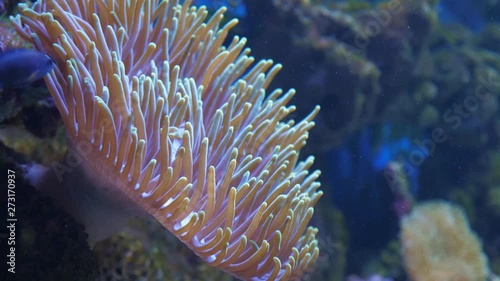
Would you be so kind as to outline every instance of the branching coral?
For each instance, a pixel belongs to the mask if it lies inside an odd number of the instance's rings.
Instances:
[[[313,207],[322,194],[318,189],[318,171],[309,174],[308,170],[314,162],[312,157],[299,162],[299,151],[304,146],[319,107],[301,122],[282,122],[296,107],[286,105],[295,93],[292,89],[285,94],[279,89],[265,95],[268,85],[281,67],[269,61],[255,62],[244,47],[246,39],[235,37],[226,49],[223,45],[229,31],[236,23],[235,19],[220,27],[224,9],[219,10],[206,24],[207,12],[205,8],[190,7],[190,0],[181,5],[177,1],[125,0],[108,1],[104,0],[58,1],[38,1],[32,9],[22,5],[22,17],[13,19],[23,37],[30,38],[38,49],[45,50],[59,66],[45,79],[66,126],[68,147],[84,160],[76,168],[93,184],[98,193],[105,194],[101,200],[118,199],[119,205],[134,204],[153,216],[205,261],[239,278],[247,280],[272,280],[298,277],[314,263],[320,252],[315,237],[318,230],[307,225],[313,213]],[[65,176],[80,175],[77,171],[64,170]],[[104,215],[102,211],[94,211],[93,217]]]

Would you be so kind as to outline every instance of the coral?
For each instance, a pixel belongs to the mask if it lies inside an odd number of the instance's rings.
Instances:
[[[402,219],[401,241],[405,265],[408,273],[413,281],[484,281],[488,275],[487,259],[481,248],[481,243],[475,233],[471,230],[466,217],[462,210],[457,206],[444,201],[431,201],[418,204],[410,213]]]
[[[28,41],[20,37],[17,33],[14,27],[10,21],[4,17],[0,17],[0,50],[3,51],[8,49],[17,48],[31,48],[32,46]]]
[[[64,141],[64,131],[60,130],[58,135],[56,135],[53,139],[49,138],[38,138],[24,128],[23,127],[9,126],[10,127],[0,128],[0,142],[17,153],[24,156],[24,160],[30,160],[47,165],[61,158],[66,153],[66,147],[63,145]]]
[[[99,281],[116,280],[125,280],[138,281],[159,280],[180,281],[184,280],[229,281],[235,280],[233,277],[213,267],[209,267],[172,235],[164,235],[162,230],[163,226],[157,222],[153,221],[134,220],[124,230],[108,239],[98,243],[93,250],[99,262],[101,270]]]
[[[65,132],[57,110],[50,100],[48,91],[44,86],[43,81],[38,81],[25,88],[15,89],[3,89],[0,95],[0,142],[2,145],[2,155],[13,160],[17,163],[28,163],[32,161],[46,165],[50,165],[53,162],[60,159],[66,152],[65,139]]]

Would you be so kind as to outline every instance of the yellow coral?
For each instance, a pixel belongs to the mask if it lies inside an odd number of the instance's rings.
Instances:
[[[466,216],[460,208],[444,201],[434,201],[419,205],[402,220],[402,229],[401,238],[406,269],[409,275],[413,281],[484,281],[488,274],[487,257],[483,254],[480,241],[470,228]]]

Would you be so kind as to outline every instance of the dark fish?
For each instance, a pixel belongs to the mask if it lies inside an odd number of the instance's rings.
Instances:
[[[53,69],[55,65],[54,61],[50,57],[43,53],[34,50],[26,49],[11,49],[0,53],[0,89],[11,88],[17,88],[25,86],[43,77]]]

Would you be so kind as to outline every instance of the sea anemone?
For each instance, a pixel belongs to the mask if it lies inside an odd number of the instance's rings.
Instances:
[[[207,21],[206,7],[191,7],[191,2],[140,0],[109,0],[53,1],[39,1],[31,8],[21,4],[21,16],[13,19],[22,36],[31,40],[36,48],[49,54],[58,66],[45,79],[65,124],[69,154],[64,163],[54,163],[51,170],[32,170],[29,177],[39,189],[54,198],[87,227],[91,241],[98,241],[107,235],[107,227],[127,220],[122,218],[139,211],[151,215],[206,262],[244,280],[266,280],[298,278],[313,265],[319,254],[315,228],[307,226],[313,214],[313,207],[322,194],[316,181],[320,171],[307,172],[313,163],[313,156],[300,161],[299,152],[306,142],[318,107],[301,122],[283,121],[296,107],[286,105],[294,95],[293,89],[285,93],[280,88],[266,94],[268,86],[281,67],[268,60],[255,63],[245,46],[246,38],[234,37],[227,47],[223,46],[229,31],[238,21],[232,20],[222,25],[224,9],[220,9]]]

